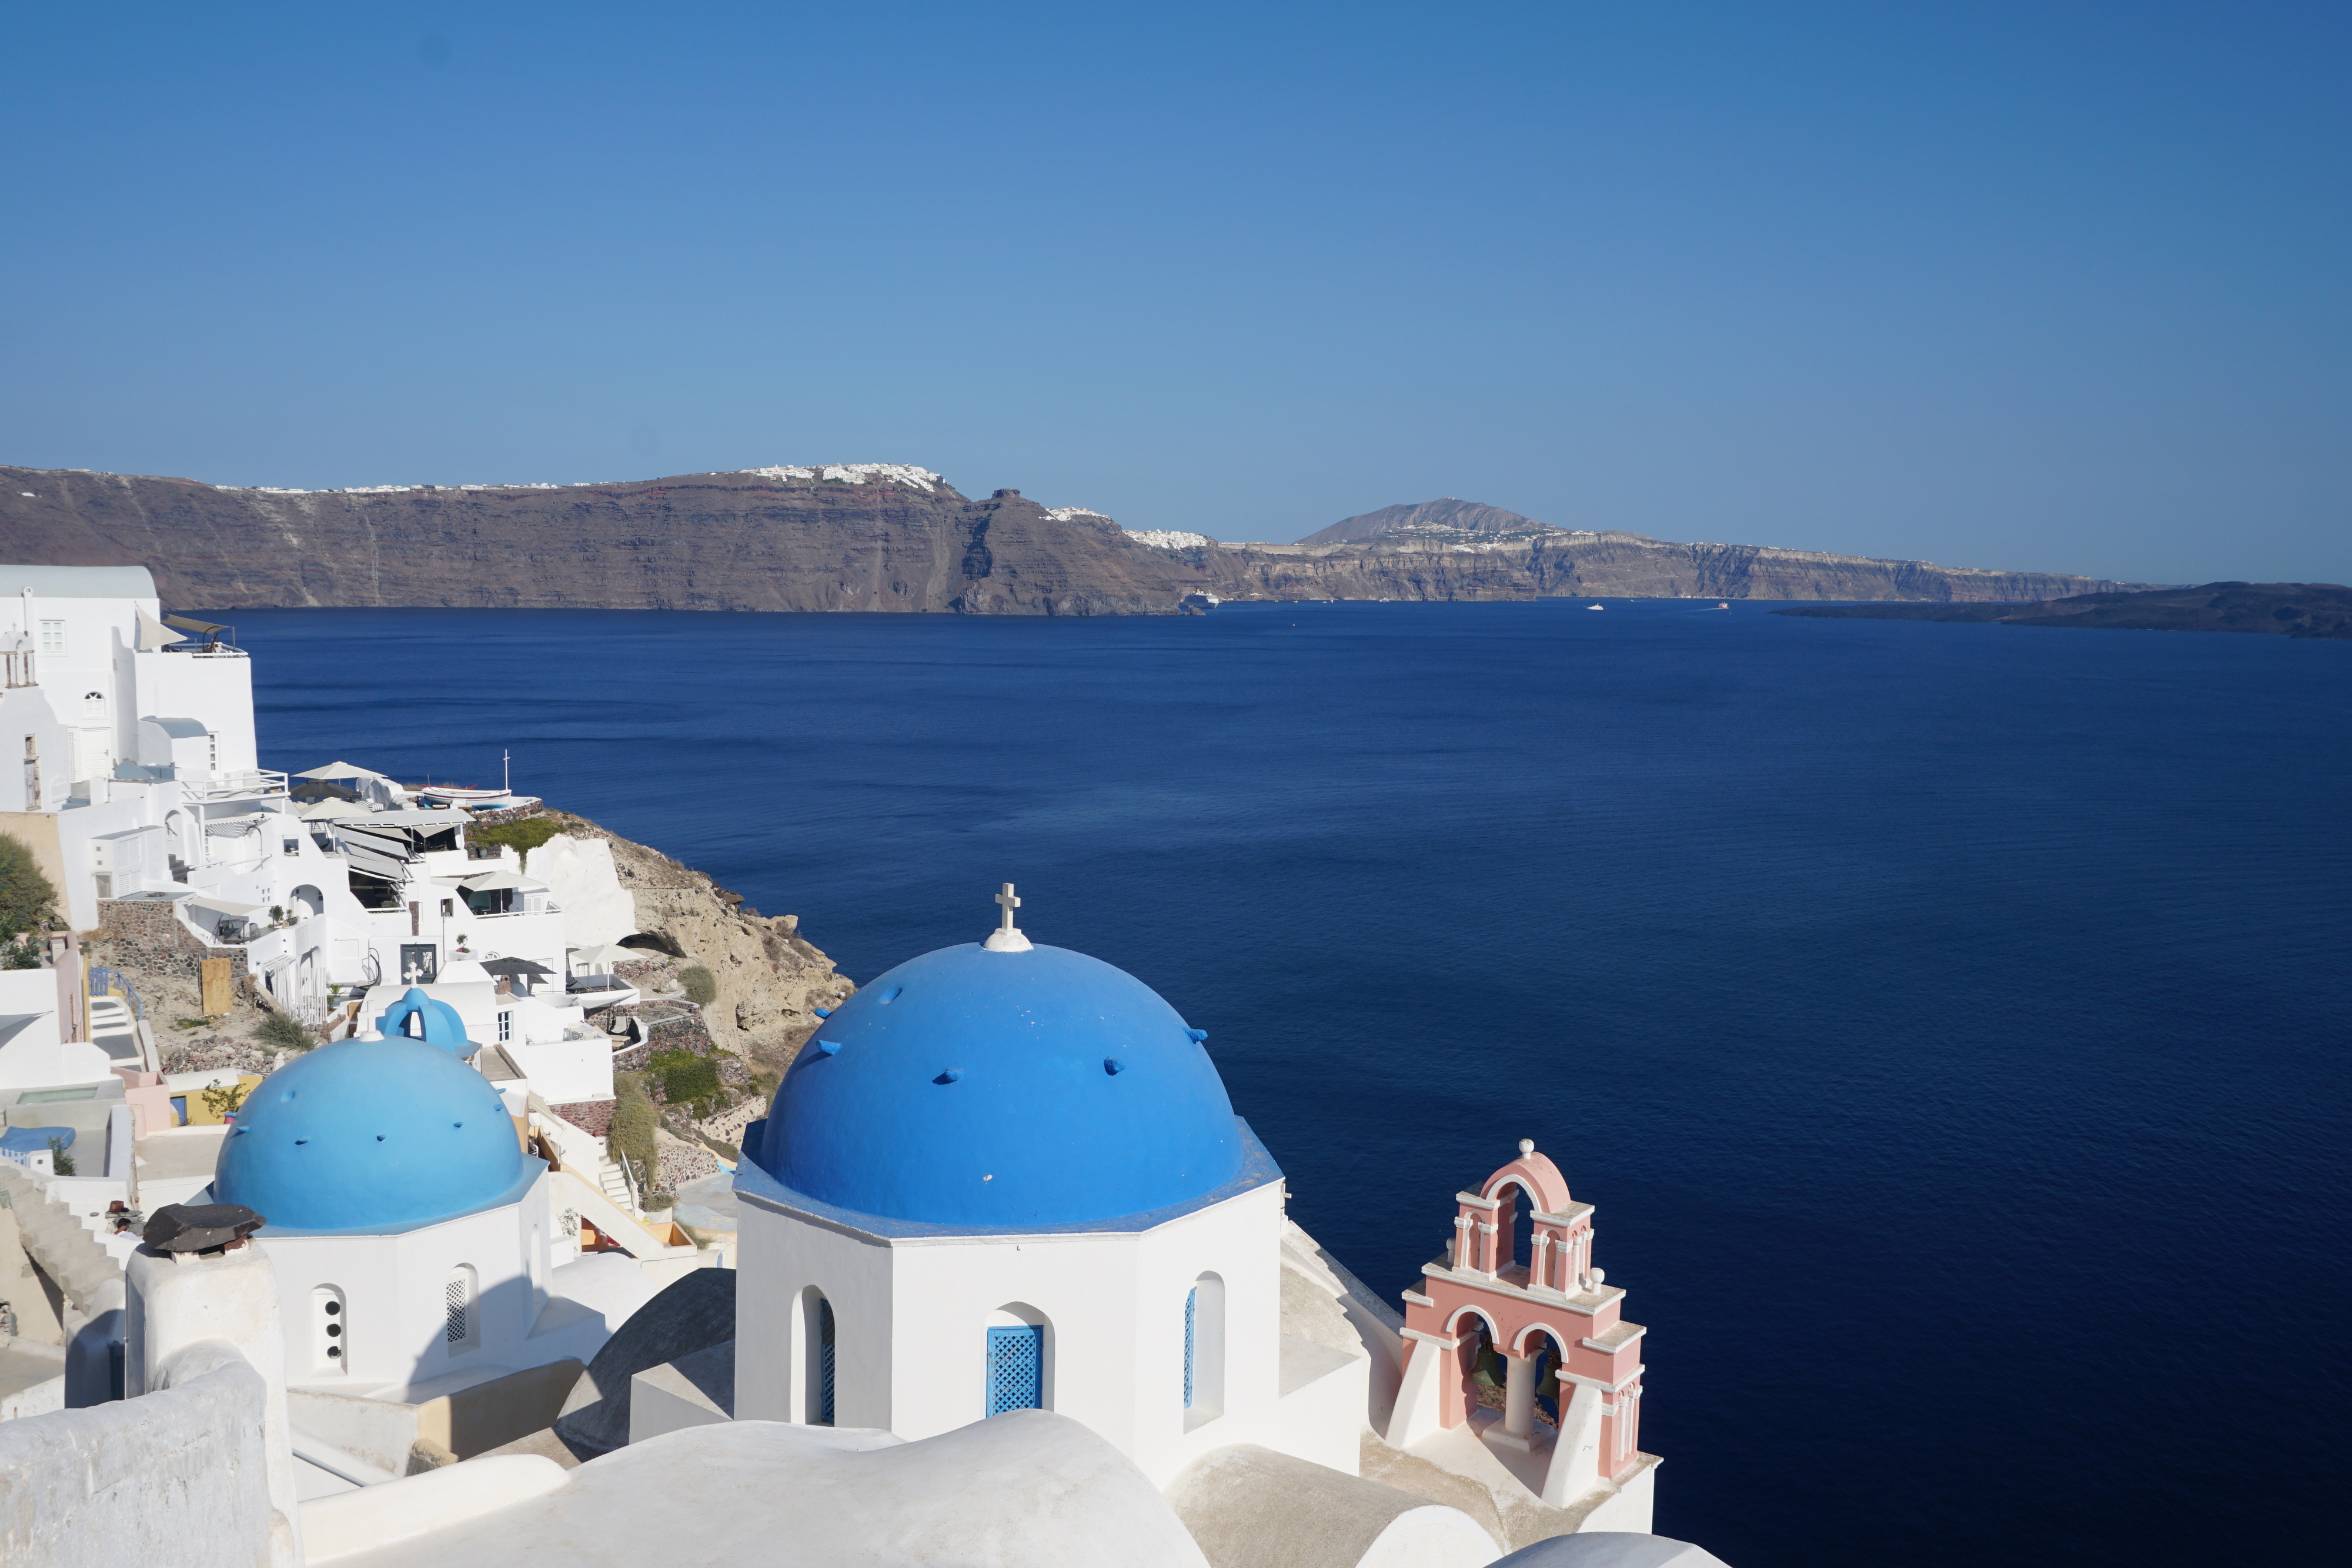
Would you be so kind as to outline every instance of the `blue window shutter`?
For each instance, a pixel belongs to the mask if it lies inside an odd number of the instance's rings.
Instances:
[[[1183,1359],[1183,1403],[1186,1409],[1192,1407],[1194,1395],[1194,1362],[1196,1332],[1197,1286],[1188,1294],[1184,1315]]]
[[[828,1301],[820,1301],[819,1308],[819,1424],[830,1426],[835,1424],[835,1392],[836,1341],[835,1315]]]
[[[1043,1331],[1042,1327],[989,1327],[988,1332],[988,1416],[1013,1409],[1043,1408]]]

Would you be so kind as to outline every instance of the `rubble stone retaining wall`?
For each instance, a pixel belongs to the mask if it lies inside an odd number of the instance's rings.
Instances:
[[[236,946],[215,946],[205,942],[178,919],[173,903],[159,899],[99,900],[100,938],[114,945],[110,956],[115,966],[139,973],[163,974],[200,979],[202,961],[224,957],[231,961],[231,985],[241,985],[247,973],[246,949]]]

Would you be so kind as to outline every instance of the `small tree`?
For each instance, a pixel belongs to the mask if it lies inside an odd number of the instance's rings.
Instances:
[[[62,1176],[70,1176],[77,1174],[77,1166],[65,1145],[64,1139],[53,1136],[47,1141],[52,1155],[52,1174]]]
[[[708,1006],[716,999],[717,985],[714,974],[706,967],[698,964],[685,967],[677,972],[677,977],[688,999],[699,1006]]]
[[[249,1092],[248,1086],[240,1081],[201,1090],[200,1097],[207,1111],[216,1118],[226,1118],[237,1111]]]
[[[31,846],[13,835],[0,834],[0,936],[14,936],[20,933],[40,931],[54,909],[58,891],[42,872]]]

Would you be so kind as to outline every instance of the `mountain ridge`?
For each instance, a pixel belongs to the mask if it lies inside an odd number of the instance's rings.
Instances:
[[[332,606],[844,611],[1065,615],[1181,613],[1219,600],[1516,600],[1557,596],[2012,602],[2147,587],[2066,574],[1990,571],[1753,546],[1674,543],[1628,532],[1559,530],[1481,504],[1450,501],[1383,510],[1402,528],[1339,544],[1225,544],[1190,530],[1132,531],[1086,507],[1047,508],[1008,488],[974,500],[929,470],[908,465],[786,465],[570,486],[364,486],[341,490],[219,486],[186,478],[0,466],[0,559],[47,565],[146,565],[171,602],[187,609]]]

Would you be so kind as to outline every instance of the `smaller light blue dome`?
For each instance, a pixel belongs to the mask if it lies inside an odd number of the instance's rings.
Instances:
[[[378,1040],[352,1040],[318,1047],[264,1079],[241,1105],[217,1161],[213,1185],[215,1200],[246,1206],[264,1216],[272,1229],[384,1233],[454,1218],[516,1198],[538,1166],[523,1157],[512,1121],[496,1088],[438,1043],[390,1035]]]
[[[1196,1202],[1240,1173],[1244,1142],[1225,1088],[1196,1034],[1164,999],[1134,977],[1084,954],[1043,945],[1023,952],[991,952],[973,943],[924,954],[880,976],[824,1019],[779,1085],[754,1160],[786,1187],[837,1207],[892,1219],[1015,1230],[1095,1223]]]
[[[376,1031],[387,1038],[401,1037],[418,1038],[463,1060],[472,1057],[480,1048],[469,1040],[461,1017],[451,1004],[427,997],[422,989],[414,987],[376,1019]],[[418,1020],[418,1033],[411,1037],[407,1024],[412,1016]]]

